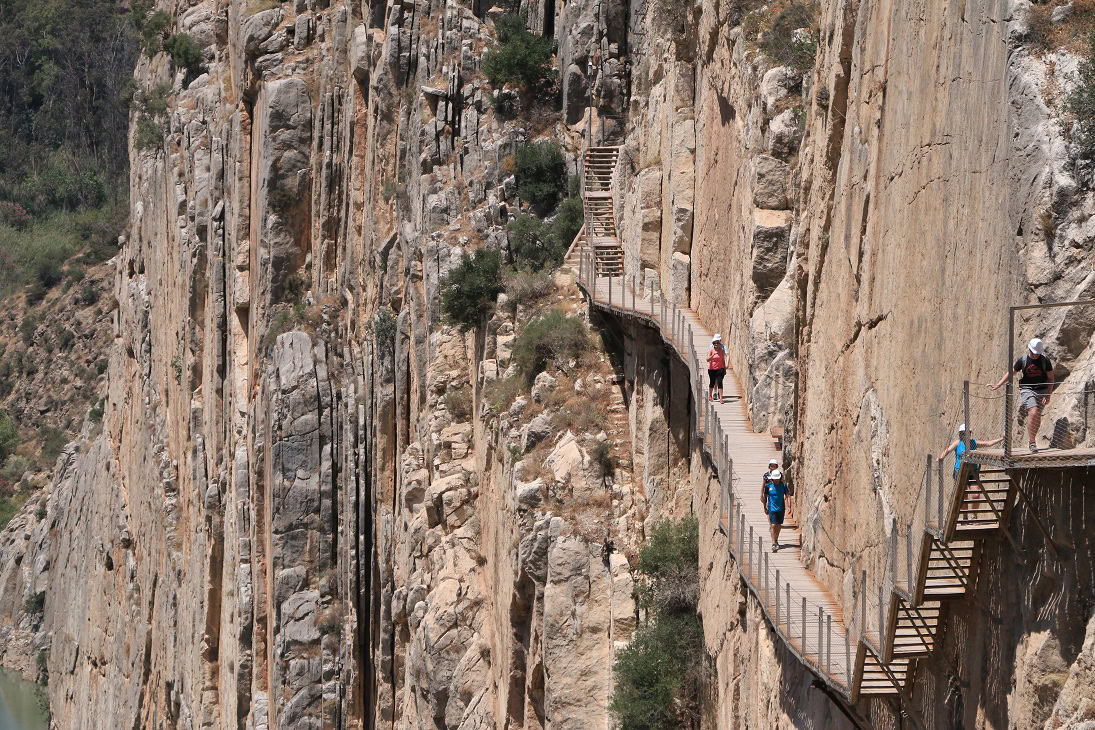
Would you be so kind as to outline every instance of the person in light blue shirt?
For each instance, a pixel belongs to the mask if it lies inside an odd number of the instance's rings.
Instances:
[[[772,551],[777,552],[779,548],[778,537],[784,521],[786,496],[793,496],[793,488],[785,482],[781,471],[777,469],[768,473],[761,494],[761,500],[769,519],[772,542]]]
[[[955,452],[955,458],[953,472],[953,478],[957,480],[964,454],[968,449],[964,440],[965,436],[966,428],[965,424],[961,424],[958,429],[958,438],[943,452],[938,456],[938,461],[942,462],[950,452]],[[1002,437],[995,440],[979,443],[973,438],[968,439],[969,443],[968,450],[975,450],[980,446],[991,447],[996,445],[1003,441]]]

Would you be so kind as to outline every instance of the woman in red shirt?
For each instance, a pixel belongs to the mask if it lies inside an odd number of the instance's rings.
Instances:
[[[707,357],[709,377],[709,399],[723,401],[723,382],[726,371],[726,354],[722,342],[721,334],[716,333],[712,340],[712,346]]]

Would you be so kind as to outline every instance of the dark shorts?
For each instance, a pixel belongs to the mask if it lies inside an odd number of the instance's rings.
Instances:
[[[778,511],[769,511],[768,516],[770,524],[779,525],[783,525],[785,512],[783,509]]]
[[[716,370],[709,368],[709,388],[722,388],[726,370],[725,368]]]

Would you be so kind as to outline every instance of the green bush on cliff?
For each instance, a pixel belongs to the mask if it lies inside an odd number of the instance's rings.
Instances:
[[[18,436],[16,424],[10,416],[5,413],[0,413],[0,466],[4,465],[13,453],[18,443]]]
[[[544,140],[536,143],[524,143],[518,146],[514,154],[515,173],[519,197],[528,202],[541,214],[547,214],[555,208],[567,187],[566,161],[561,146],[551,141]]]
[[[178,33],[167,38],[163,44],[163,48],[171,57],[176,67],[192,72],[200,70],[202,59],[202,49],[190,34]]]
[[[487,52],[483,60],[482,69],[491,84],[497,88],[511,83],[519,85],[527,92],[532,93],[551,85],[554,79],[554,71],[552,67],[552,39],[538,36],[527,31],[525,17],[517,15],[506,15],[496,21],[495,26],[499,45]]]
[[[1075,85],[1067,99],[1067,107],[1069,112],[1076,117],[1079,128],[1077,140],[1082,158],[1095,158],[1095,30],[1089,36],[1087,51],[1079,66]]]
[[[500,253],[492,250],[479,249],[471,256],[466,258],[441,281],[441,298],[442,310],[448,322],[456,326],[464,333],[481,325],[494,306],[498,295],[503,291]]]
[[[580,318],[567,316],[562,310],[553,309],[546,314],[526,324],[515,339],[512,352],[512,360],[518,372],[531,384],[535,376],[551,365],[565,369],[570,361],[577,359],[590,348],[590,340],[586,324]]]
[[[640,550],[636,596],[639,606],[646,610],[647,621],[637,628],[630,644],[618,654],[614,667],[614,687],[611,709],[619,720],[621,730],[651,730],[665,728],[694,727],[698,721],[704,649],[701,623],[696,611],[698,596],[698,521],[692,516],[676,521],[664,521],[655,525],[647,542]]]

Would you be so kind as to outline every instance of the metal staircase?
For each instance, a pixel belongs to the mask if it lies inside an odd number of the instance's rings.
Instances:
[[[619,147],[608,147],[591,147],[587,149],[584,160],[585,168],[583,195],[585,222],[585,245],[593,253],[597,274],[601,276],[623,276],[623,255],[616,227],[614,205],[615,170],[619,153]]]
[[[883,635],[865,634],[858,645],[851,696],[854,703],[862,696],[904,695],[915,661],[928,657],[938,644],[944,604],[963,598],[973,590],[984,539],[995,536],[1005,529],[1016,494],[1011,475],[1004,469],[982,467],[979,471],[973,464],[962,463],[957,481],[962,487],[956,489],[942,525],[937,521],[925,524],[915,560],[910,554],[910,569],[907,581],[894,584],[889,596]]]

